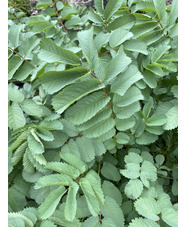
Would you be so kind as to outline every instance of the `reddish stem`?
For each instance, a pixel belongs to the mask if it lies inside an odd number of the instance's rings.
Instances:
[[[53,3],[52,0],[51,1],[51,3],[53,8],[56,13],[56,14],[60,21],[60,23],[62,26],[64,31],[67,33],[67,31],[58,13],[58,12]]]
[[[100,212],[99,217],[99,222],[102,223],[101,214]]]
[[[83,136],[79,134],[78,136],[72,138],[70,139],[76,140],[74,139],[78,138]],[[64,143],[66,144],[70,143],[69,142],[69,140]]]
[[[34,68],[36,67],[33,65],[22,56],[16,51],[10,47],[8,47],[8,48],[18,55],[20,57],[26,62],[32,66]]]

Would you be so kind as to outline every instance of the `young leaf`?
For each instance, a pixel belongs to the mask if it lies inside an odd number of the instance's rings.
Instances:
[[[13,154],[12,157],[11,162],[13,166],[17,164],[21,159],[23,156],[26,149],[28,145],[28,144],[29,143],[25,142],[21,144],[16,150]]]
[[[165,159],[165,157],[163,155],[159,154],[155,157],[155,159],[157,164],[160,166],[164,163]]]

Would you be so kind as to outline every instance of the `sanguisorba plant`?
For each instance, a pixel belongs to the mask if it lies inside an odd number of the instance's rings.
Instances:
[[[13,13],[13,9],[9,7],[9,45],[8,49],[9,63],[9,83],[8,87],[9,111],[8,115],[9,137],[9,227],[53,227],[57,226],[72,227],[91,227],[95,226],[116,227],[174,227],[178,227],[177,214],[178,207],[177,200],[178,155],[177,140],[178,89],[177,76],[177,0],[167,7],[165,0],[110,0],[104,9],[102,0],[94,0],[96,10],[74,5],[64,5],[61,1],[40,0],[36,7],[43,9],[38,16],[25,17],[23,12]]]

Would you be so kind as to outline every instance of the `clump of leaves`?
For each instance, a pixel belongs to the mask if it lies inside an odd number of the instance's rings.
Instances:
[[[178,226],[177,216],[178,204],[177,194],[178,168],[177,120],[178,110],[177,43],[177,0],[167,7],[165,1],[154,0],[140,1],[110,0],[104,9],[102,0],[94,0],[96,10],[74,5],[65,5],[60,1],[40,0],[36,7],[43,10],[36,16],[26,17],[23,12],[15,13],[9,8],[9,44],[8,51],[9,63],[8,88],[9,110],[8,114],[9,136],[9,226],[21,226],[51,227],[58,226],[75,227],[104,226],[111,227]]]
[[[8,6],[13,8],[17,14],[19,12],[23,12],[25,13],[29,16],[31,14],[32,4],[30,0],[8,0]]]

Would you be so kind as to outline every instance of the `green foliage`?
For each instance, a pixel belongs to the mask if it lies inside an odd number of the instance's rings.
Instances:
[[[8,0],[8,6],[13,8],[15,11],[15,15],[18,16],[26,14],[29,16],[31,13],[31,1],[29,0]]]
[[[137,227],[178,226],[177,214],[178,190],[178,148],[177,137],[178,115],[177,38],[177,0],[167,7],[165,0],[132,0],[128,1],[120,0],[110,0],[104,9],[103,1],[95,0],[95,9],[87,10],[83,7],[67,4],[63,1],[40,0],[35,7],[41,10],[37,16],[27,17],[24,12],[17,12],[16,8],[9,8],[9,42],[8,57],[9,68],[8,103],[9,149],[8,159],[9,187],[9,227],[53,227],[57,226],[74,227],[104,226],[109,227]]]

